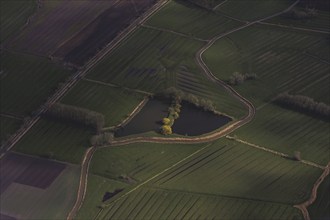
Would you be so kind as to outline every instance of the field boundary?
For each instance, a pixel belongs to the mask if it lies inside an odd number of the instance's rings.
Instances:
[[[230,140],[231,140],[247,145],[255,148],[261,150],[271,153],[275,155],[289,159],[293,160],[292,156],[291,156],[287,154],[264,147],[263,147],[259,145],[248,142],[233,136],[227,135],[226,138]],[[316,168],[322,169],[322,170],[326,169],[326,167],[310,161],[304,160],[300,160],[299,162],[304,164],[307,165],[312,166]]]

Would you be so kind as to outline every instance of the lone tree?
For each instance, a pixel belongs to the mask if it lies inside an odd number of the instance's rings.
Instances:
[[[299,151],[294,151],[294,155],[293,156],[294,160],[301,161],[301,152]]]

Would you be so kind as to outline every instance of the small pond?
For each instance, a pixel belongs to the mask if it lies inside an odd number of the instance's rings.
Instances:
[[[172,129],[174,133],[182,135],[193,136],[201,135],[215,130],[226,124],[232,120],[228,117],[220,115],[216,115],[211,112],[205,111],[201,108],[199,108],[194,105],[184,101],[183,100],[180,116],[174,123]],[[170,105],[170,101],[166,100],[151,99],[147,103],[139,113],[126,125],[115,132],[115,137],[121,137],[136,134],[152,131],[158,132],[162,124],[162,119],[168,115],[168,108]]]
[[[180,116],[177,120],[176,119],[172,128],[173,132],[174,133],[182,135],[195,136],[204,134],[215,130],[226,124],[231,121],[231,118],[221,115],[215,115],[214,113],[207,111],[202,110],[204,109],[199,108],[192,104],[183,101],[181,111]]]
[[[162,119],[168,115],[168,108],[170,104],[169,101],[164,100],[152,99],[150,99],[138,114],[126,125],[122,128],[118,129],[115,133],[115,137],[119,137],[136,134],[142,133],[150,131],[154,131],[158,132],[160,127],[162,126]]]

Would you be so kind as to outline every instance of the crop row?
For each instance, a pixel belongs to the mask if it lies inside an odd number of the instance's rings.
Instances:
[[[183,192],[165,190],[149,188],[143,188],[138,190],[126,197],[112,204],[101,212],[100,219],[188,219],[273,219],[302,219],[299,210],[287,205],[258,201],[246,200],[237,198],[233,198]]]
[[[148,25],[171,30],[186,34],[191,36],[198,37],[204,39],[210,39],[217,35],[233,29],[241,25],[240,22],[238,22],[220,15],[195,6],[189,3],[181,1],[173,1],[168,4],[148,21],[147,24]]]
[[[212,147],[178,166],[157,178],[152,184],[157,185],[164,188],[221,195],[228,195],[246,198],[280,202],[293,203],[304,201],[309,195],[313,181],[320,175],[321,170],[303,165],[291,160],[275,156],[269,153],[254,149],[248,146],[229,141],[224,143],[220,141],[215,143]]]

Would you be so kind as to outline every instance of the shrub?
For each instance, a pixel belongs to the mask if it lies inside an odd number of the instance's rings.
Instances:
[[[171,121],[169,118],[163,118],[162,122],[163,122],[164,125],[169,125]]]
[[[168,125],[163,125],[161,128],[161,130],[162,134],[167,135],[173,134],[172,133],[172,128]]]
[[[110,144],[114,137],[114,134],[109,132],[107,132],[97,135],[92,136],[90,140],[91,145],[96,146],[100,146],[108,144]]]

